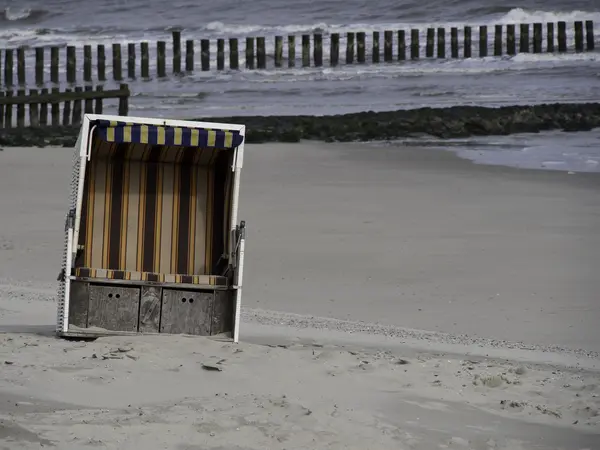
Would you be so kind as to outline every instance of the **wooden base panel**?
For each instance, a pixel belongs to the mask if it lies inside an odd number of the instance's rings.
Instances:
[[[232,333],[234,323],[234,290],[203,286],[190,288],[177,284],[162,284],[157,286],[91,282],[87,280],[72,280],[69,305],[68,330],[62,336],[81,337],[101,336],[119,334],[129,335],[142,334],[183,334],[203,336],[211,336]]]

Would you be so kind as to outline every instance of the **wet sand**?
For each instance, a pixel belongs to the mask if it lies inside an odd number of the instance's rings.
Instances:
[[[3,150],[0,159],[0,449],[53,447],[70,450],[91,447],[114,449],[299,449],[303,448],[398,449],[547,450],[600,448],[600,306],[599,239],[600,217],[600,176],[523,170],[476,165],[445,152],[422,149],[307,143],[291,145],[248,146],[243,174],[240,218],[247,221],[248,233],[242,340],[239,345],[212,339],[175,336],[98,339],[94,342],[71,342],[54,338],[56,278],[61,260],[63,220],[68,199],[72,150],[61,148]],[[206,364],[222,371],[203,370]]]

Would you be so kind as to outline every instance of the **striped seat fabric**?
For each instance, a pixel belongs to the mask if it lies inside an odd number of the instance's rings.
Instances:
[[[119,142],[110,142],[95,136],[92,147],[92,159],[87,163],[78,244],[82,254],[76,260],[75,274],[82,277],[91,274],[107,278],[207,284],[219,284],[217,275],[222,275],[224,267],[216,267],[228,247],[230,204],[232,181],[231,172],[232,152],[218,148]]]
[[[204,275],[180,275],[157,273],[124,271],[104,269],[98,269],[78,267],[74,269],[72,275],[81,278],[101,278],[115,280],[124,280],[152,282],[171,283],[181,283],[198,285],[227,286],[227,278],[222,276]]]

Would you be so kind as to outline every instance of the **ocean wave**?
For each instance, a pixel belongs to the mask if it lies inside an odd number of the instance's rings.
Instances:
[[[201,22],[193,26],[161,25],[160,22],[149,24],[143,21],[138,25],[134,22],[128,22],[121,25],[93,25],[89,27],[76,26],[68,27],[43,27],[38,24],[49,15],[55,15],[50,11],[31,9],[14,10],[7,8],[0,17],[0,21],[8,22],[12,25],[0,31],[0,38],[5,40],[10,46],[25,45],[49,45],[85,43],[90,44],[99,43],[152,41],[158,39],[168,39],[171,30],[180,29],[184,39],[242,37],[250,36],[299,35],[303,34],[322,33],[325,40],[324,45],[328,45],[327,38],[332,33],[340,33],[341,43],[345,43],[345,33],[362,31],[366,33],[368,42],[373,31],[418,29],[422,33],[428,28],[444,27],[448,30],[452,27],[458,27],[460,36],[465,25],[478,26],[487,24],[489,36],[493,34],[495,24],[509,24],[564,21],[568,22],[567,35],[570,41],[573,35],[573,21],[578,20],[590,20],[600,23],[600,12],[574,10],[569,12],[544,11],[495,6],[477,9],[480,19],[468,19],[461,23],[448,21],[426,22],[417,20],[413,22],[394,22],[330,23],[322,21],[311,23],[275,25],[230,23],[221,21]],[[272,45],[272,39],[267,39],[267,46]],[[424,38],[420,45],[425,45]],[[477,15],[468,14],[471,18]],[[407,39],[411,38],[408,32]]]
[[[526,23],[543,22],[541,23],[563,21],[570,22],[584,20],[589,20],[600,21],[600,12],[592,12],[577,10],[566,12],[561,12],[534,10],[529,10],[521,8],[513,8],[498,20],[497,24],[512,23]]]
[[[362,31],[366,32],[415,28],[416,29],[423,29],[431,27],[456,27],[460,28],[465,25],[487,25],[521,23],[550,22],[566,21],[567,22],[591,20],[600,23],[600,12],[593,12],[576,10],[568,12],[556,12],[550,11],[528,10],[521,8],[498,7],[481,8],[480,14],[487,16],[485,20],[477,19],[472,19],[461,22],[426,22],[420,21],[410,22],[361,23],[339,24],[321,22],[310,24],[292,24],[276,26],[253,24],[245,25],[226,23],[219,21],[214,21],[200,27],[200,31],[205,31],[230,35],[272,34],[276,33],[285,34],[316,33],[318,32],[327,33],[350,31]],[[495,17],[490,16],[495,13]]]
[[[35,24],[41,22],[50,12],[46,10],[25,8],[21,9],[14,9],[7,6],[0,15],[0,22],[5,22],[14,23],[15,25],[22,24]]]

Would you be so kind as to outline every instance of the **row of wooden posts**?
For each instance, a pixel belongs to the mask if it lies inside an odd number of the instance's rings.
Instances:
[[[542,53],[544,23],[535,23],[530,37],[531,24],[519,24],[519,44],[517,48],[516,25],[506,25],[506,40],[502,24],[494,27],[493,56],[512,55],[525,52]],[[405,30],[394,31],[388,30],[383,32],[383,62],[407,60],[407,55],[412,60],[421,58],[420,49],[420,33],[418,29],[411,29],[409,45]],[[182,49],[181,33],[175,30],[172,35],[172,73],[194,72],[195,66],[195,40],[185,40],[185,53]],[[4,86],[14,86],[14,53],[16,53],[17,85],[26,85],[26,48],[4,49],[4,61],[0,60],[4,65]],[[323,34],[317,33],[312,35],[305,34],[301,36],[301,67],[323,66]],[[266,37],[247,37],[245,41],[245,68],[250,69],[267,69]],[[345,64],[366,63],[366,32],[347,32],[346,37]],[[567,52],[567,22],[558,22],[545,24],[546,33],[546,52]],[[446,58],[446,28],[429,28],[426,32],[425,58]],[[594,51],[594,26],[592,21],[578,21],[574,24],[575,52]],[[472,58],[473,36],[472,26],[464,26],[462,55],[459,54],[459,39],[458,28],[450,28],[450,58]],[[73,84],[77,82],[77,47],[66,46],[66,81]],[[115,43],[112,47],[112,77],[116,82],[124,79],[121,44]],[[157,41],[156,46],[156,76],[166,78],[166,41]],[[229,38],[228,43],[228,65],[231,70],[239,70],[240,47],[238,38]],[[35,82],[40,86],[44,84],[45,47],[37,47],[35,51]],[[50,83],[59,84],[60,47],[50,47]],[[106,81],[106,47],[100,43],[96,50],[96,72],[98,81]],[[83,45],[83,82],[91,82],[93,64],[92,45]],[[140,77],[150,78],[150,53],[148,41],[140,44]],[[136,44],[127,44],[127,77],[134,80],[137,75],[137,63]],[[330,37],[330,53],[329,64],[334,67],[340,64],[340,33],[332,33]],[[203,38],[200,42],[200,55],[201,71],[211,70],[210,40]],[[274,68],[283,67],[284,36],[274,36]],[[225,38],[216,41],[216,70],[224,70],[226,66]],[[478,57],[488,56],[488,26],[480,26],[478,40],[479,46]],[[287,39],[287,67],[296,67],[296,36],[290,35]],[[381,63],[380,32],[373,32],[371,63]],[[555,48],[555,32],[558,44]],[[311,39],[313,52],[311,57]],[[185,64],[183,69],[182,58]]]
[[[122,84],[118,89],[104,90],[102,86],[91,86],[68,88],[61,92],[59,88],[37,90],[35,89],[0,92],[0,128],[11,128],[15,125],[19,128],[27,126],[44,126],[77,125],[81,123],[83,113],[91,113],[102,114],[104,108],[103,99],[118,99],[118,114],[126,116],[128,112],[128,101],[130,92],[127,84]],[[29,111],[29,122],[26,121],[26,106]],[[16,121],[13,121],[13,109],[16,109]]]

